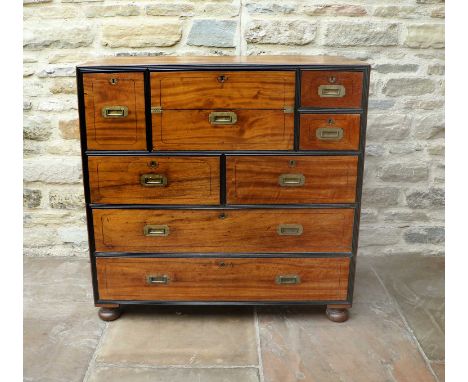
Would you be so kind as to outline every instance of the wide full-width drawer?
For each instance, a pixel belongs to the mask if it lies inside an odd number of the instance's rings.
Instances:
[[[237,71],[233,72],[207,71],[192,71],[190,72],[151,72],[151,89],[152,107],[160,107],[164,110],[169,109],[282,109],[286,107],[294,107],[295,83],[295,71]]]
[[[300,149],[305,150],[358,150],[360,137],[360,114],[301,114],[300,119]]]
[[[342,301],[347,299],[350,258],[336,258],[192,258],[96,258],[99,297],[103,300],[202,301],[295,301],[320,300]]]
[[[124,73],[83,73],[84,99],[84,106],[87,141],[87,148],[91,150],[147,150],[146,136],[144,82],[144,74],[140,72]]]
[[[188,210],[110,209],[93,209],[93,215],[96,250],[100,252],[171,253],[262,253],[351,252],[352,243],[354,208],[334,209],[296,208],[298,209],[273,209],[217,210],[201,209]]]
[[[301,105],[305,107],[330,108],[361,108],[363,89],[363,72],[345,71],[304,70],[301,73]]]
[[[90,156],[88,160],[91,203],[130,204],[217,204],[221,201],[219,195],[220,183],[220,164],[219,157],[163,157],[133,156]]]
[[[226,164],[227,200],[228,204],[285,204],[290,203],[294,204],[331,203],[353,203],[356,199],[356,188],[358,160],[358,156],[228,156]]]
[[[235,109],[220,111],[212,109],[208,110],[165,110],[161,113],[153,115],[153,149],[157,151],[170,150],[292,150],[294,138],[294,113],[285,113],[283,109],[271,110],[259,110]]]

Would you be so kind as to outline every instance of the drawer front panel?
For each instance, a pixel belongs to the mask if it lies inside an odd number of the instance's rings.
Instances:
[[[348,287],[349,258],[248,258],[244,259],[234,258],[179,258],[175,259],[153,258],[97,258],[97,270],[100,299],[108,300],[205,301],[271,301],[346,300]]]
[[[155,72],[151,73],[152,106],[160,106],[164,109],[222,109],[229,108],[252,109],[281,109],[294,106],[295,80],[295,72],[291,71],[278,72],[274,71],[269,72],[253,71],[227,72],[209,71],[177,72],[167,73]]]
[[[94,209],[93,214],[96,250],[101,252],[170,253],[263,253],[280,252],[289,253],[320,252],[351,252],[354,209],[274,209],[224,210],[192,210]]]
[[[153,114],[153,150],[292,150],[294,137],[294,113],[286,113],[282,110],[235,110],[219,112],[213,110],[166,110],[159,114]]]
[[[146,150],[147,146],[146,139],[145,107],[144,90],[144,73],[126,73],[87,73],[83,75],[85,115],[87,138],[87,148],[91,150]]]
[[[303,70],[301,76],[301,105],[305,107],[340,108],[360,108],[362,101],[363,72],[331,71],[323,71]]]
[[[307,150],[358,150],[360,137],[360,114],[302,114],[300,117],[300,149]]]
[[[356,199],[356,191],[358,156],[228,156],[226,164],[227,198],[228,204],[246,204],[329,203],[353,203]]]
[[[129,156],[111,157],[96,156],[88,158],[91,198],[91,202],[96,203],[125,204],[218,204],[220,200],[219,194],[220,168],[219,157],[155,157]]]

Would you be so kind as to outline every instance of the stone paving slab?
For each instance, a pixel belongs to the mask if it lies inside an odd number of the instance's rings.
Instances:
[[[434,361],[443,361],[445,357],[445,302],[444,275],[445,261],[444,257],[412,256],[398,255],[400,256],[389,256],[369,259],[390,294],[396,301],[409,325],[413,331],[427,357]]]
[[[182,368],[176,369],[174,368],[160,369],[140,367],[136,368],[120,367],[96,367],[91,372],[87,382],[107,382],[111,381],[122,382],[260,382],[258,369],[254,368],[199,368]]]
[[[162,365],[213,366],[245,366],[258,364],[255,326],[252,308],[200,307],[155,307],[141,308],[128,309],[121,318],[110,325],[103,339],[102,345],[97,354],[97,362],[116,364]]]
[[[414,340],[407,331],[404,323],[395,307],[389,304],[372,302],[354,304],[350,321],[340,324],[327,322],[322,311],[298,308],[285,310],[279,308],[271,311],[263,310],[259,311],[260,335],[265,382],[290,382],[303,381],[326,382],[334,381],[353,382],[395,381],[402,382],[420,382],[435,381],[420,353]]]

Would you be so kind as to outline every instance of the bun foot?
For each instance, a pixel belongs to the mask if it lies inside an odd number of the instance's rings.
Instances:
[[[349,309],[343,308],[333,308],[327,307],[326,312],[327,317],[332,321],[335,322],[339,323],[347,321],[349,317],[348,310]]]
[[[117,319],[121,316],[122,312],[123,311],[119,308],[113,308],[101,307],[98,312],[98,315],[101,320],[106,321],[113,321]]]

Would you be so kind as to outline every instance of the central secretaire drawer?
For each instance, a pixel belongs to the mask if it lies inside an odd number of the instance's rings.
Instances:
[[[191,72],[151,72],[151,106],[153,133],[153,150],[292,150],[294,137],[295,72],[291,71],[243,71],[233,72],[203,71]]]
[[[328,258],[159,258],[111,258],[96,258],[99,295],[100,299],[108,300],[205,301],[270,301],[343,300],[347,298],[350,259],[346,257]]]
[[[327,208],[298,208],[296,209],[276,209],[214,210],[206,209],[182,210],[116,209],[93,209],[93,215],[96,250],[101,252],[172,253],[266,253],[277,252],[281,253],[328,252],[350,252],[352,247],[354,209],[350,208],[337,209]]]

